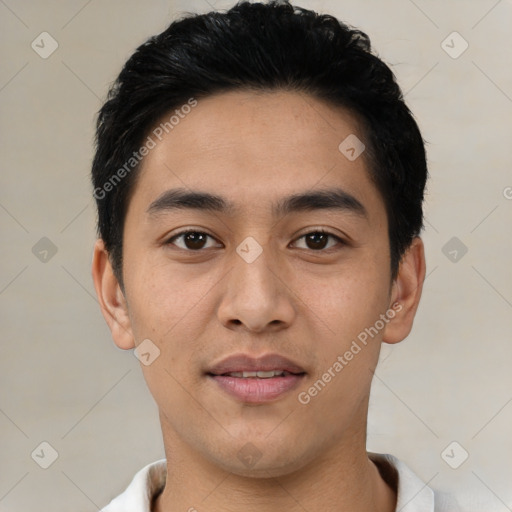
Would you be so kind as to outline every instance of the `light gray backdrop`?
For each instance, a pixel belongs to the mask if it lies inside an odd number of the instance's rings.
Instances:
[[[173,1],[95,0],[56,1],[0,0],[1,73],[0,88],[2,168],[0,194],[1,256],[0,285],[1,330],[0,367],[0,511],[95,511],[120,492],[140,467],[163,456],[157,412],[133,353],[115,349],[96,301],[90,274],[95,214],[89,182],[94,116],[124,61],[145,38],[164,29],[182,10],[201,11],[233,5],[220,0]],[[511,263],[512,235],[512,65],[512,2],[508,0],[450,0],[324,1],[304,0],[296,4],[331,13],[369,33],[381,57],[391,64],[428,143],[431,178],[426,206],[428,275],[413,334],[398,346],[384,348],[371,399],[368,449],[396,454],[433,486],[454,491],[477,490],[494,498],[497,511],[512,510],[511,430],[512,410],[512,267]]]

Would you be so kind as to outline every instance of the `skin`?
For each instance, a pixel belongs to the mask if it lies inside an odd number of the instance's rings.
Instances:
[[[422,240],[416,237],[402,260],[396,280],[391,280],[387,219],[383,200],[369,177],[364,155],[350,162],[337,147],[351,133],[365,140],[354,115],[300,93],[235,91],[201,99],[196,107],[146,155],[128,210],[124,227],[123,264],[124,291],[115,277],[102,241],[96,242],[92,272],[101,307],[117,346],[130,350],[148,338],[160,349],[160,356],[142,370],[159,410],[168,467],[166,487],[153,505],[153,511],[260,511],[332,510],[358,512],[395,510],[396,494],[383,480],[365,449],[369,393],[382,342],[397,343],[410,333],[426,273]],[[209,366],[236,352],[256,357],[270,353],[285,355],[307,371],[298,388],[267,404],[248,404],[230,397],[203,373]],[[271,205],[288,195],[340,187],[364,205],[366,216],[347,209],[317,209],[274,216]],[[350,346],[352,341],[398,301],[401,309],[367,345],[306,405],[299,403],[297,394],[310,388]],[[148,208],[164,191],[175,188],[217,194],[234,204],[230,213],[177,209],[148,213]],[[201,250],[188,249],[184,238],[169,240],[184,228],[212,235]],[[264,250],[256,260],[248,264],[235,250],[246,237],[253,237]],[[341,240],[329,236],[324,249],[308,244],[303,236],[323,228]],[[262,456],[253,467],[247,467],[237,454],[250,442]]]

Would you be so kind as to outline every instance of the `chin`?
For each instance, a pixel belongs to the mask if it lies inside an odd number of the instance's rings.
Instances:
[[[288,475],[301,469],[313,459],[315,450],[309,450],[310,456],[304,451],[305,445],[303,439],[300,445],[302,450],[299,454],[297,449],[298,443],[283,438],[275,439],[271,442],[263,437],[247,437],[245,442],[237,442],[238,449],[233,449],[232,440],[228,449],[218,450],[212,457],[214,464],[229,472],[242,477],[257,478],[270,478]]]

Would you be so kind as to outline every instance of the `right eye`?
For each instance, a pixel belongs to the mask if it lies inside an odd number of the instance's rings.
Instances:
[[[189,230],[187,230],[172,236],[166,243],[174,245],[183,250],[196,251],[207,248],[218,247],[223,246],[210,235],[204,232]],[[209,238],[212,242],[208,243]]]

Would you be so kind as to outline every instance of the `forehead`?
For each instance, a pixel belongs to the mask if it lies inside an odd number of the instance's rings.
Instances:
[[[339,146],[345,141],[364,140],[364,135],[355,116],[346,110],[323,102],[303,93],[282,91],[273,92],[233,91],[197,100],[197,105],[180,116],[174,116],[173,124],[167,123],[173,113],[165,115],[149,134],[155,144],[143,160],[133,200],[147,206],[165,190],[178,187],[196,191],[210,192],[229,199],[235,210],[257,212],[277,203],[282,196],[320,188],[342,188],[363,203],[374,203],[382,209],[381,198],[369,176],[364,152],[357,159],[349,159]]]

